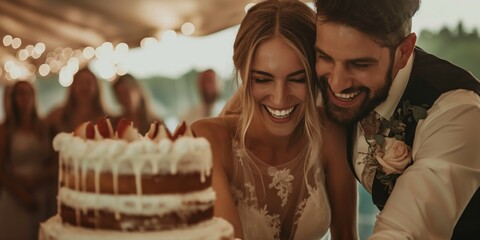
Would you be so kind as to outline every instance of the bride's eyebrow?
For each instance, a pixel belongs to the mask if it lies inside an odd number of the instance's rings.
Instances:
[[[305,70],[303,69],[299,70],[298,70],[287,75],[287,77],[291,77],[302,74],[305,74]]]
[[[266,76],[271,77],[273,77],[273,75],[267,72],[263,71],[256,70],[252,70],[252,74],[257,74]],[[287,75],[287,77],[291,77],[302,74],[305,74],[305,70],[304,69],[300,69],[300,70],[295,71]]]
[[[268,76],[269,77],[273,77],[273,75],[267,72],[256,70],[252,70],[252,74],[256,74]]]

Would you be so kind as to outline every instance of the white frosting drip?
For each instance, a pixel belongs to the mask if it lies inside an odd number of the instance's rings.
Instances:
[[[157,215],[159,216],[173,212],[180,213],[191,213],[200,210],[206,210],[214,205],[215,197],[215,193],[211,187],[205,190],[183,194],[144,195],[140,197],[136,195],[121,195],[99,194],[75,191],[65,187],[59,188],[58,200],[62,203],[73,208],[78,209],[106,210],[111,212],[135,215],[142,215],[146,216]],[[192,204],[193,202],[201,204],[196,205]]]
[[[215,218],[187,228],[164,231],[144,232],[125,232],[117,231],[95,230],[76,227],[63,225],[57,215],[46,222],[41,224],[39,239],[42,240],[82,240],[86,239],[93,240],[149,240],[167,239],[188,240],[208,239],[212,240],[229,239],[233,239],[233,227],[226,221],[220,218]]]
[[[144,137],[135,141],[130,142],[120,139],[109,139],[97,140],[83,139],[68,133],[60,133],[53,139],[53,148],[61,153],[61,161],[64,161],[64,165],[73,167],[81,165],[81,172],[88,170],[112,171],[114,168],[118,174],[134,174],[139,172],[143,174],[173,173],[186,173],[199,172],[203,175],[209,175],[212,165],[212,156],[209,142],[203,138],[181,137],[172,142],[170,139],[162,139],[156,142]]]

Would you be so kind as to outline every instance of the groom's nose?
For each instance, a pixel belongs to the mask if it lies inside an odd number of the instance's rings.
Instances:
[[[351,74],[348,71],[343,65],[339,64],[334,64],[331,68],[327,77],[330,87],[334,93],[339,93],[346,89],[347,89],[353,86],[353,82]]]

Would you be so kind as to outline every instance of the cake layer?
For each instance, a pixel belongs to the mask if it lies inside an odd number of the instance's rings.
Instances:
[[[71,189],[76,189],[80,191],[107,194],[141,194],[146,195],[172,193],[185,193],[207,189],[211,186],[211,176],[206,176],[202,182],[202,177],[199,172],[171,175],[173,174],[158,174],[154,175],[150,174],[134,175],[127,175],[123,174],[115,176],[110,172],[102,172],[97,174],[91,170],[81,173],[75,174],[72,169],[64,166],[62,172],[63,176],[60,183],[61,185]]]
[[[115,175],[117,174],[138,175],[142,174],[187,173],[198,172],[203,176],[209,176],[212,166],[212,156],[209,142],[204,138],[180,137],[173,142],[169,139],[162,139],[157,141],[153,141],[146,137],[130,142],[120,139],[109,139],[97,140],[83,139],[68,133],[60,133],[53,139],[53,146],[55,150],[59,152],[59,156],[62,166],[70,166],[77,172],[85,172],[89,170],[96,172],[111,172]]]
[[[110,212],[117,214],[152,216],[160,216],[172,213],[177,213],[186,216],[192,215],[194,212],[207,210],[213,208],[215,197],[215,193],[211,187],[205,190],[182,194],[141,195],[122,195],[100,194],[74,191],[68,188],[63,187],[59,189],[57,198],[60,205],[64,205],[75,209],[84,211],[91,210]]]
[[[202,239],[207,240],[232,240],[234,235],[233,228],[226,220],[218,218],[212,218],[212,219],[186,228],[163,231],[145,232],[126,232],[102,230],[95,230],[63,225],[58,216],[54,216],[46,222],[41,224],[39,235],[39,240],[82,240],[86,239],[93,240],[151,240],[167,239],[188,240],[198,240]]]
[[[162,216],[154,215],[147,216],[141,215],[132,215],[120,214],[117,219],[114,213],[105,211],[96,211],[90,210],[77,212],[75,209],[62,205],[60,210],[61,212],[62,223],[92,229],[112,230],[127,231],[131,232],[138,231],[153,231],[168,230],[190,226],[211,219],[213,216],[213,207],[203,210],[195,211],[185,215],[179,212],[173,212],[161,215]]]

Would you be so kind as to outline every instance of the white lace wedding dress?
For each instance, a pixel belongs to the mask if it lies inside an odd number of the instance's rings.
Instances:
[[[331,214],[325,186],[324,172],[319,161],[317,167],[308,173],[308,186],[304,177],[304,168],[305,150],[294,159],[286,163],[276,166],[267,165],[250,153],[251,159],[245,157],[238,148],[238,144],[234,142],[233,147],[234,159],[233,170],[234,174],[230,184],[231,189],[241,220],[245,240],[260,239],[292,239],[296,240],[311,239],[320,239],[326,234],[329,227]]]

